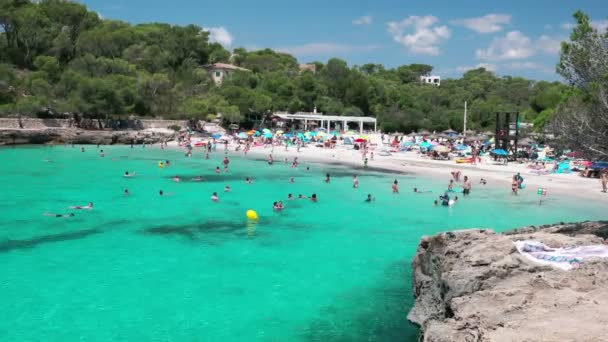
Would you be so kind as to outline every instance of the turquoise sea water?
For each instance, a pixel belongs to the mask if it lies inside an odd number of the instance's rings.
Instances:
[[[472,195],[451,208],[433,207],[432,202],[446,185],[421,175],[377,173],[303,162],[298,170],[279,162],[272,165],[231,155],[230,173],[217,175],[212,170],[221,164],[222,152],[213,153],[210,160],[203,160],[201,153],[185,159],[182,152],[136,147],[102,147],[108,155],[101,159],[97,149],[89,145],[83,154],[78,147],[30,147],[1,149],[0,214],[0,341],[414,341],[418,330],[405,319],[412,302],[410,263],[420,237],[446,230],[473,227],[489,227],[499,230],[532,224],[606,218],[602,207],[586,202],[570,203],[551,196],[539,207],[537,194],[529,190],[517,197],[509,195],[509,190],[475,186]],[[288,194],[318,194],[319,202],[285,200]],[[247,222],[245,211],[254,208],[261,218],[258,224]],[[92,211],[74,211],[66,208],[71,205],[83,205],[94,202]],[[280,213],[272,212],[272,202],[283,199],[286,209]],[[390,187],[394,178],[400,181],[401,195],[391,195]],[[45,217],[44,212],[77,214],[71,218]],[[351,174],[359,174],[360,189],[352,189]],[[434,190],[432,194],[411,194],[414,187]],[[158,159],[171,159],[171,167],[157,168]],[[378,199],[373,204],[362,201],[369,192]],[[217,204],[208,200],[215,190],[221,198]],[[201,174],[206,181],[198,183],[187,180]],[[330,185],[322,181],[327,171],[333,176]],[[138,173],[131,179],[121,177],[125,171]],[[171,182],[175,174],[186,179],[179,183]],[[255,184],[244,184],[247,176],[255,178]],[[229,194],[222,191],[227,183],[233,188]],[[160,188],[173,196],[159,197]],[[126,198],[122,192],[127,187],[132,194]],[[294,185],[287,181],[295,176]]]

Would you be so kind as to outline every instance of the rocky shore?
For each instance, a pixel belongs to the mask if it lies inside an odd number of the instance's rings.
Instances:
[[[0,130],[0,145],[35,144],[44,144],[49,143],[62,144],[66,143],[81,144],[140,144],[144,143],[149,144],[157,143],[164,140],[171,140],[175,138],[176,133],[168,131],[132,130],[85,130],[73,128],[54,128],[32,129],[10,129],[4,128]]]
[[[478,229],[449,232],[423,238],[412,263],[415,304],[407,318],[421,327],[420,341],[606,341],[608,334],[608,260],[600,258],[585,260],[579,268],[569,271],[565,271],[537,264],[520,255],[515,248],[514,241],[523,240],[538,240],[552,247],[560,247],[602,244],[608,236],[608,222],[586,222],[538,227],[528,227],[504,233],[496,233],[490,230]]]

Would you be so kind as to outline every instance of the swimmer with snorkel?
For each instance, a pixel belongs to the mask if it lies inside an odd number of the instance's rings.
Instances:
[[[74,217],[75,215],[74,213],[64,214],[55,214],[46,212],[42,215],[50,217],[63,218],[67,218]]]
[[[82,210],[92,210],[93,206],[93,203],[91,202],[89,202],[88,205],[84,206],[72,206],[68,207],[71,209]]]

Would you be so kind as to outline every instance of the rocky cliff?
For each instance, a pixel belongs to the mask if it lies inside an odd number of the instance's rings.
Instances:
[[[167,133],[147,131],[116,131],[94,130],[83,130],[71,128],[47,128],[45,129],[4,129],[0,130],[0,145],[31,144],[57,143],[92,144],[140,144],[144,143],[149,144],[160,142],[162,140],[171,140],[175,138],[175,133]]]
[[[407,318],[421,327],[420,341],[608,341],[608,259],[588,259],[577,269],[565,271],[535,264],[519,254],[514,245],[514,241],[529,239],[538,240],[552,247],[559,247],[601,244],[608,235],[608,222],[587,222],[575,224],[565,224],[535,228],[529,227],[501,234],[488,230],[467,230],[443,233],[435,236],[423,238],[412,263],[415,304]]]

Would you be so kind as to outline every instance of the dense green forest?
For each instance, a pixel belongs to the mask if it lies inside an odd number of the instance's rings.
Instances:
[[[197,25],[180,26],[158,23],[132,25],[121,21],[103,19],[79,3],[60,0],[0,0],[0,116],[62,116],[66,114],[92,118],[125,117],[129,115],[205,119],[220,113],[226,122],[240,122],[246,125],[251,118],[277,111],[312,111],[313,107],[324,113],[357,116],[376,116],[384,131],[439,130],[462,127],[463,103],[468,100],[470,128],[479,130],[493,127],[493,112],[507,110],[521,111],[524,120],[542,127],[568,91],[568,86],[558,82],[533,81],[519,77],[497,76],[483,68],[469,71],[458,79],[443,79],[440,87],[419,84],[419,76],[431,73],[432,65],[412,64],[389,69],[377,64],[350,66],[343,60],[331,59],[325,63],[316,62],[316,72],[299,70],[297,60],[292,56],[270,50],[248,51],[239,47],[230,52],[217,43],[210,42],[208,33]],[[201,66],[216,62],[230,63],[252,70],[236,74],[218,87]]]

